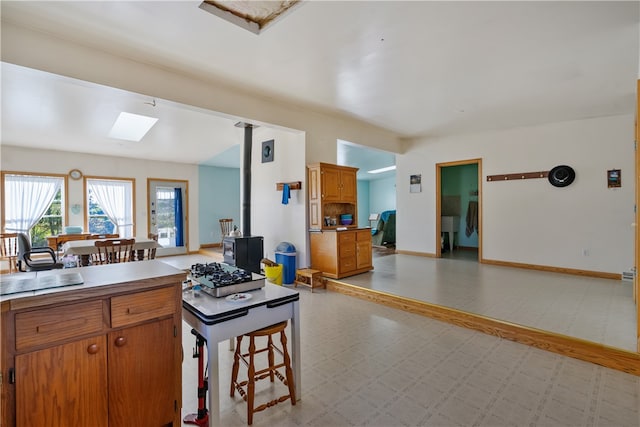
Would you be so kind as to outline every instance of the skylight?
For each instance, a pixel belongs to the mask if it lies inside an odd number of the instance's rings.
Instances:
[[[153,126],[157,122],[157,118],[134,114],[125,112],[121,112],[109,133],[109,137],[123,140],[139,142]]]
[[[376,174],[385,172],[397,169],[395,165],[392,165],[392,166],[371,170],[367,172],[371,174]]]
[[[199,7],[204,10],[256,34],[260,34],[266,27],[272,24],[293,8],[300,5],[303,2],[299,0],[283,0],[279,1],[271,0],[266,1],[252,0],[206,0],[201,3]]]

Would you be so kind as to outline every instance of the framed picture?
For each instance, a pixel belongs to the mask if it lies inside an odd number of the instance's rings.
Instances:
[[[621,171],[622,170],[618,169],[607,170],[607,182],[608,188],[616,188],[621,187]]]
[[[410,193],[417,193],[421,192],[421,174],[417,174],[415,175],[411,175],[410,178]]]
[[[268,140],[270,141],[266,141],[262,142],[262,163],[273,162],[274,158],[274,140]]]

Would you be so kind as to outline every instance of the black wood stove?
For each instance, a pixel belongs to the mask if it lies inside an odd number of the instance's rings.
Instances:
[[[224,262],[233,266],[256,273],[260,273],[260,263],[264,256],[263,243],[263,236],[256,236],[238,237],[228,236],[223,239],[223,250]]]

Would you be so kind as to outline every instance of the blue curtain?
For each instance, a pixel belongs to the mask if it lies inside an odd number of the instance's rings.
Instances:
[[[183,214],[182,203],[182,192],[181,188],[174,188],[174,214],[176,229],[176,247],[184,246]]]

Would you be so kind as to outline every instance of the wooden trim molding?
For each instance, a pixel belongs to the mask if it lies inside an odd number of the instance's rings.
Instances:
[[[604,272],[584,270],[561,267],[558,267],[521,263],[503,261],[487,259],[483,259],[479,262],[486,264],[511,267],[543,271],[568,274],[577,275],[587,277],[591,277],[616,280],[621,280],[623,275],[616,273]]]
[[[488,175],[486,181],[491,182],[528,179],[544,178],[548,177],[548,171],[540,171],[536,172],[512,173],[508,174]]]
[[[395,253],[397,254],[401,254],[408,255],[426,257],[431,258],[435,258],[438,256],[437,255],[433,253],[421,252],[404,250],[400,250],[396,249]]]
[[[446,307],[344,283],[334,279],[326,279],[326,289],[346,295],[424,316],[520,343],[566,356],[596,364],[635,375],[640,376],[640,354],[564,335],[524,326]]]

